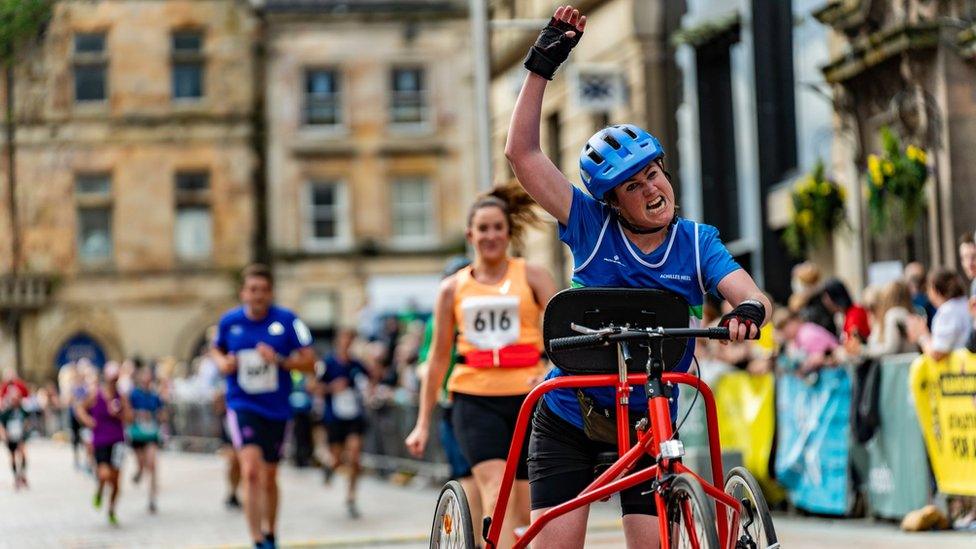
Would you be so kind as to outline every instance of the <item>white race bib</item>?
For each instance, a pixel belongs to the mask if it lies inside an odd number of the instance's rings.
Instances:
[[[513,295],[498,295],[496,296],[487,296],[469,297],[462,300],[461,305],[464,321],[464,337],[477,348],[486,350],[498,349],[517,342],[519,338],[520,331],[519,296]]]
[[[125,444],[117,443],[113,444],[111,452],[110,459],[112,467],[116,469],[120,469],[123,464],[125,455]]]
[[[19,418],[13,418],[8,422],[6,431],[8,439],[12,442],[18,442],[22,440],[24,432],[23,420]]]
[[[238,365],[237,376],[238,384],[245,393],[253,394],[275,392],[278,388],[278,365],[267,363],[255,349],[237,351],[237,361]]]
[[[334,415],[339,419],[344,420],[350,420],[359,417],[361,413],[359,402],[355,390],[349,387],[332,396],[332,406]]]

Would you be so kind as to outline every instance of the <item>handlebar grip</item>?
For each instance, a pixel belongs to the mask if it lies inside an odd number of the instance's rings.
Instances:
[[[727,327],[713,327],[708,329],[708,339],[724,340],[728,340],[731,336]]]
[[[550,350],[556,352],[566,350],[594,348],[606,346],[608,343],[604,335],[600,334],[586,334],[588,335],[572,336],[550,339],[549,344]]]

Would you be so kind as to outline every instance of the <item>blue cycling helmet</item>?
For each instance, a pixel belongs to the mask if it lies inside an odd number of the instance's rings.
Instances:
[[[588,192],[595,198],[602,201],[606,193],[636,173],[647,164],[664,156],[664,151],[659,141],[652,135],[640,127],[630,124],[609,126],[595,133],[584,146],[580,158],[581,178]]]

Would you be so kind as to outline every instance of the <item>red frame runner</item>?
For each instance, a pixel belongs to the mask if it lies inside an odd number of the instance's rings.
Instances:
[[[668,399],[663,396],[649,399],[650,431],[638,431],[639,441],[631,447],[628,439],[629,409],[627,405],[632,385],[644,386],[648,377],[647,373],[628,374],[625,382],[614,374],[567,376],[550,379],[535,387],[527,396],[520,409],[499,492],[486,541],[488,549],[497,547],[520,453],[531,416],[541,395],[556,389],[613,386],[616,390],[618,453],[621,457],[575,498],[550,509],[530,525],[514,544],[513,549],[524,549],[549,521],[568,512],[653,478],[661,478],[666,474],[689,473],[700,481],[706,494],[732,509],[733,524],[737,524],[741,504],[723,491],[723,470],[714,397],[710,388],[698,377],[683,373],[665,372],[661,382],[691,386],[700,391],[706,410],[710,457],[713,478],[711,484],[678,461],[662,460],[660,464],[627,475],[640,457],[646,453],[654,457],[658,455],[661,442],[670,439],[673,433]],[[716,506],[716,516],[719,539],[724,541],[727,547],[733,548],[736,536],[730,535],[726,509]],[[670,535],[662,495],[655,493],[662,547],[668,547]]]

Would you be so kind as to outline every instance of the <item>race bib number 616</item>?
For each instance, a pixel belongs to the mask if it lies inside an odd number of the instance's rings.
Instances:
[[[520,334],[520,323],[519,306],[520,300],[518,296],[481,296],[465,298],[461,303],[464,320],[465,338],[478,349],[498,349],[517,342]]]

